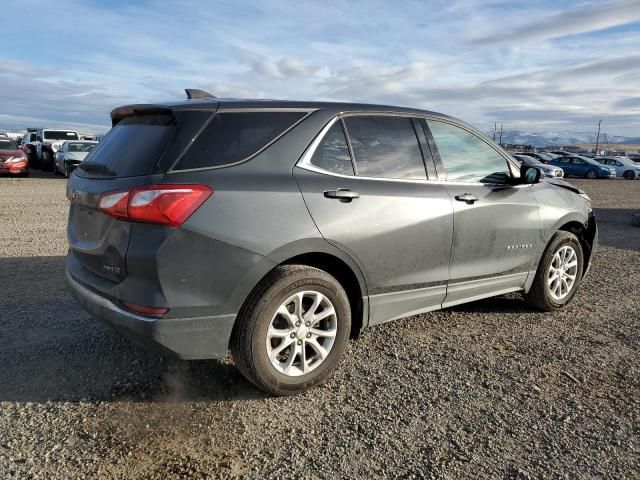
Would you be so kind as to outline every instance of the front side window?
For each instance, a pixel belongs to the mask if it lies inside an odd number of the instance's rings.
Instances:
[[[225,112],[217,113],[174,168],[176,170],[223,166],[235,163],[249,158],[267,145],[307,114],[303,112],[280,112],[257,111],[253,112]]]
[[[487,183],[505,183],[510,180],[511,176],[506,159],[479,137],[459,127],[439,121],[428,120],[427,123],[433,137],[446,171],[446,178],[450,181]]]
[[[322,169],[333,173],[345,175],[353,175],[354,173],[348,146],[341,122],[337,120],[325,135],[315,151],[311,160],[311,164]]]
[[[580,165],[582,165],[586,163],[586,162],[581,159],[577,158],[574,158],[573,161],[573,163]]]
[[[394,116],[354,116],[345,118],[345,123],[355,159],[357,175],[373,177],[426,180],[426,172],[417,137],[410,118]]]

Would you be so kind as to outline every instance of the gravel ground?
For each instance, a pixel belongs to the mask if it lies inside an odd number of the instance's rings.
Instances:
[[[405,478],[640,478],[640,299],[640,229],[630,225],[631,213],[640,211],[640,183],[617,180],[575,181],[592,196],[599,220],[601,245],[592,271],[573,303],[561,312],[546,314],[533,311],[515,294],[397,321],[371,329],[349,346],[338,371],[326,385],[293,398],[268,398],[245,381],[228,360],[187,363],[163,360],[112,334],[74,304],[62,280],[67,202],[64,197],[65,180],[41,173],[36,179],[0,179],[0,277],[3,295],[0,301],[0,478]]]

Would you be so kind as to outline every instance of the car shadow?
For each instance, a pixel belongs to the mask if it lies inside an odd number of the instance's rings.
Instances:
[[[3,287],[3,299],[0,306],[0,401],[37,402],[90,400],[140,402],[176,402],[198,400],[239,400],[261,398],[266,396],[242,377],[229,359],[188,362],[164,357],[147,351],[114,333],[78,306],[68,292],[64,278],[64,257],[0,258],[0,283]]]
[[[537,313],[543,313],[525,302],[521,295],[517,294],[509,294],[507,295],[493,297],[459,305],[447,309],[447,310],[464,313]]]
[[[622,208],[593,208],[599,228],[599,244],[602,245],[627,250],[640,251],[640,227],[636,226],[632,224],[632,218],[633,214],[640,214],[640,209]]]

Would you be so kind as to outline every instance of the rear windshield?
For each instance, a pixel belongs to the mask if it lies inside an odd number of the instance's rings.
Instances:
[[[126,177],[146,175],[153,173],[155,167],[167,144],[174,137],[176,130],[175,118],[169,114],[154,114],[152,115],[138,115],[125,118],[112,128],[106,136],[95,147],[80,166],[83,175],[104,175],[122,177]]]
[[[182,170],[207,167],[216,167],[232,164],[247,159],[262,149],[304,116],[306,112],[264,112],[228,112],[216,114],[196,140],[174,168],[174,170]]]
[[[78,140],[78,135],[76,132],[68,131],[46,130],[43,133],[45,140]]]
[[[12,140],[8,139],[0,139],[0,150],[14,150],[17,148],[16,147]]]

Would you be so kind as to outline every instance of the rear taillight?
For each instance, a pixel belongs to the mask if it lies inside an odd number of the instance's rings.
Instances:
[[[150,186],[104,193],[99,197],[98,208],[109,215],[121,219],[136,222],[158,224],[179,227],[209,198],[213,192],[209,187],[201,185],[155,185]]]

